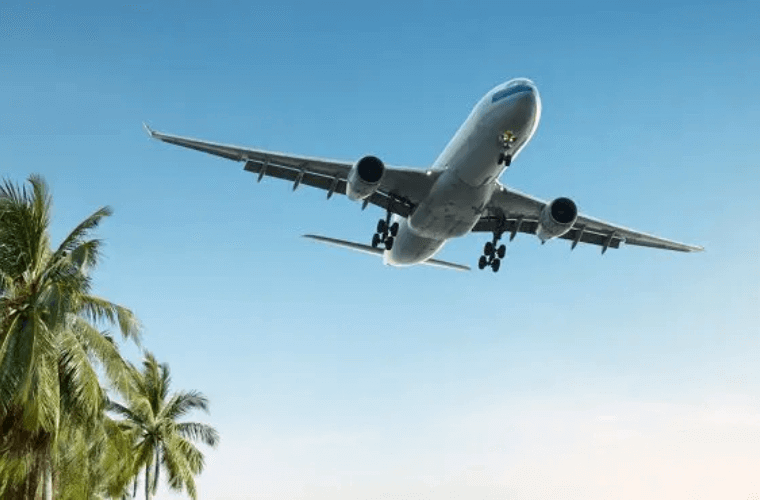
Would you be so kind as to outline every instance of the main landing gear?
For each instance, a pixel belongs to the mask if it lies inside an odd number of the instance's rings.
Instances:
[[[380,219],[377,224],[377,230],[372,239],[372,247],[377,248],[382,242],[386,250],[392,250],[394,239],[397,235],[399,228],[398,222],[390,223],[391,216],[391,212],[388,211],[385,219]]]
[[[500,231],[494,231],[493,240],[486,243],[484,247],[484,253],[480,258],[478,264],[479,269],[483,270],[486,267],[491,267],[494,273],[499,272],[501,260],[505,257],[506,251],[506,246],[503,244],[497,247],[497,246],[502,234]]]
[[[511,165],[512,156],[510,150],[512,146],[516,139],[515,134],[510,130],[502,133],[499,139],[502,149],[499,155],[497,163],[499,165],[503,164],[508,167]]]

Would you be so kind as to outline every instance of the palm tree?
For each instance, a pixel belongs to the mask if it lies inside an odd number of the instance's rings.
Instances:
[[[133,389],[130,393],[127,406],[112,401],[110,409],[125,418],[121,424],[138,436],[134,453],[136,467],[145,469],[145,496],[147,500],[157,491],[161,463],[167,475],[169,486],[175,490],[186,489],[191,498],[198,498],[194,477],[203,470],[204,456],[191,441],[201,441],[210,446],[215,446],[220,438],[217,431],[209,425],[193,422],[177,422],[180,418],[193,410],[199,409],[208,412],[208,400],[202,393],[195,391],[170,393],[170,370],[167,364],[159,364],[152,354],[147,353],[143,362],[143,368],[141,372],[135,368],[133,372]]]
[[[132,451],[134,444],[134,436],[121,428],[116,421],[104,415],[102,419],[90,426],[74,425],[63,425],[58,441],[58,463],[56,469],[58,480],[57,497],[63,500],[115,498],[128,496],[129,487],[134,477],[134,468]]]
[[[52,202],[48,187],[41,177],[33,175],[28,178],[31,188],[19,187],[7,180],[0,184],[0,432],[0,483],[13,478],[13,484],[8,487],[25,497],[36,496],[41,489],[43,498],[52,498],[57,441],[63,421],[75,425],[91,425],[102,416],[106,398],[96,373],[95,362],[118,389],[127,390],[129,370],[112,338],[97,326],[106,324],[117,325],[123,337],[139,342],[139,324],[130,310],[92,294],[91,272],[98,263],[102,241],[90,237],[91,232],[112,212],[107,206],[97,210],[71,231],[54,251],[51,247],[49,235]]]

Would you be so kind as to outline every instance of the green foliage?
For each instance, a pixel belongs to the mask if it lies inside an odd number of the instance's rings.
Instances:
[[[146,498],[156,493],[161,464],[165,470],[169,486],[178,491],[186,490],[193,499],[198,498],[194,477],[202,471],[204,464],[203,454],[194,446],[193,441],[200,441],[210,446],[215,446],[219,439],[217,431],[209,425],[193,422],[176,422],[180,418],[194,410],[208,411],[208,399],[197,391],[170,393],[170,371],[167,364],[159,364],[152,354],[147,353],[143,362],[142,372],[136,369],[132,370],[133,388],[129,393],[126,406],[112,401],[110,409],[123,418],[122,426],[136,437],[135,470],[145,469]]]
[[[112,211],[107,207],[99,209],[74,228],[55,250],[50,245],[51,196],[43,179],[34,175],[28,178],[29,186],[18,186],[7,180],[0,184],[0,431],[0,497],[24,498],[50,495],[52,486],[64,498],[96,497],[102,491],[113,492],[128,481],[122,474],[123,467],[114,465],[117,458],[128,456],[124,432],[105,416],[105,391],[98,377],[98,366],[116,390],[124,392],[129,390],[130,369],[119,353],[116,343],[100,326],[116,325],[124,338],[139,342],[140,325],[130,310],[92,294],[91,273],[99,261],[101,241],[89,236]],[[76,484],[78,469],[85,479]]]
[[[194,478],[203,469],[203,455],[192,442],[200,441],[213,446],[219,441],[217,430],[205,424],[176,421],[196,409],[208,411],[208,399],[196,391],[171,393],[169,367],[147,354],[141,371],[124,361],[114,340],[103,327],[117,326],[123,338],[139,343],[140,325],[130,310],[92,294],[91,273],[99,261],[102,242],[89,236],[112,211],[107,207],[95,211],[70,232],[55,250],[50,245],[51,196],[43,179],[33,175],[28,178],[29,186],[18,186],[7,180],[0,184],[0,498],[134,498],[138,474],[145,469],[146,498],[156,491],[162,464],[171,488],[185,490],[194,499],[197,495]],[[126,406],[110,401],[98,374],[102,372],[113,390],[127,401]],[[122,417],[122,421],[110,418],[107,409]]]

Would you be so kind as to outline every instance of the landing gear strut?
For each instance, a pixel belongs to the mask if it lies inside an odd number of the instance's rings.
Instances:
[[[377,224],[376,231],[372,239],[372,247],[377,248],[382,242],[386,250],[391,250],[393,246],[395,236],[397,236],[399,228],[398,222],[390,223],[391,213],[388,209],[385,219],[380,219]]]
[[[502,133],[499,139],[502,149],[499,155],[498,162],[499,165],[503,164],[508,167],[511,165],[512,156],[510,150],[512,146],[516,139],[515,134],[510,130]]]
[[[501,260],[506,256],[506,246],[503,244],[497,247],[499,241],[502,235],[502,231],[494,231],[493,236],[493,240],[486,243],[484,247],[484,254],[479,258],[478,267],[482,270],[486,267],[491,267],[494,273],[499,272]]]

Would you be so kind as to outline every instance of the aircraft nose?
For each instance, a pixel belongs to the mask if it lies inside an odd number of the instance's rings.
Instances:
[[[533,87],[528,91],[522,92],[516,96],[513,102],[513,109],[520,115],[532,122],[536,117],[539,112],[540,101],[537,90]]]
[[[538,96],[537,89],[532,84],[529,88],[519,93],[516,97],[515,101],[520,104],[524,106],[535,106],[537,102]]]

